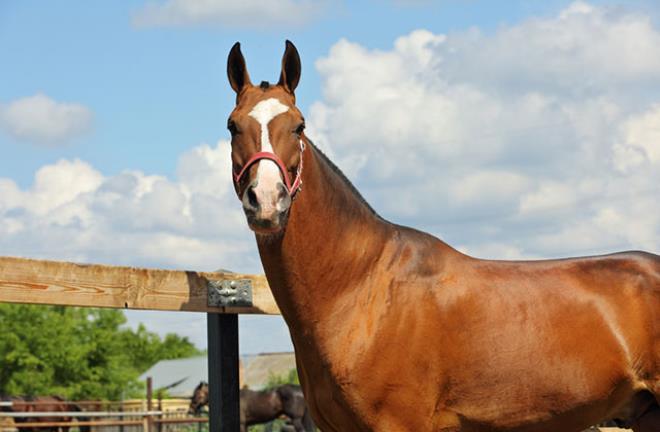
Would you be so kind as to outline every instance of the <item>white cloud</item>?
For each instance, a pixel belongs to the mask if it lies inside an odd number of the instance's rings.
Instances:
[[[32,187],[21,189],[10,179],[0,179],[0,244],[5,254],[94,262],[140,265],[165,265],[170,267],[212,270],[221,267],[247,271],[259,271],[259,264],[254,256],[254,247],[231,182],[230,148],[226,141],[221,141],[214,147],[203,144],[182,155],[180,159],[178,179],[174,180],[137,171],[128,171],[107,178],[87,163],[79,160],[62,160],[37,170]]]
[[[632,116],[622,125],[622,142],[616,144],[614,148],[614,161],[617,168],[622,171],[627,171],[631,168],[638,167],[645,163],[654,165],[660,170],[660,102],[639,115]]]
[[[65,144],[89,131],[92,125],[93,115],[90,109],[81,104],[73,103],[58,102],[43,94],[39,93],[35,95],[13,101],[4,106],[0,104],[0,127],[16,139],[40,145],[51,146]]]
[[[464,82],[476,83],[492,90],[512,92],[527,92],[533,89],[577,96],[588,96],[598,93],[617,92],[617,86],[641,83],[656,82],[660,67],[657,51],[660,44],[660,35],[649,17],[616,8],[596,7],[583,2],[576,2],[552,18],[532,18],[518,24],[501,28],[493,35],[487,35],[477,29],[451,35],[448,42],[437,53],[443,65],[443,73],[451,83]]]
[[[485,35],[477,29],[442,35],[419,29],[396,40],[391,50],[373,50],[346,40],[338,41],[316,65],[323,82],[323,99],[313,104],[308,115],[309,135],[334,158],[377,209],[391,219],[431,230],[467,250],[489,254],[501,251],[501,257],[550,256],[603,252],[629,248],[645,248],[656,252],[660,247],[660,54],[660,32],[646,16],[578,1],[553,17],[529,19]]]
[[[314,0],[276,0],[272,1],[246,0],[239,1],[223,0],[167,0],[163,2],[149,2],[133,15],[133,24],[139,27],[195,26],[200,25],[253,28],[269,28],[294,25],[298,26],[315,18],[325,9],[325,2]]]
[[[481,170],[458,179],[449,185],[449,193],[450,199],[458,205],[468,206],[472,206],[476,205],[490,207],[497,206],[499,201],[510,201],[517,202],[517,197],[527,189],[530,180],[524,176],[513,172]]]

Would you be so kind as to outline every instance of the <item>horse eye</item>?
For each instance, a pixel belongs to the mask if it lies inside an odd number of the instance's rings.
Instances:
[[[227,127],[227,128],[230,132],[232,136],[238,134],[239,132],[235,122],[230,119],[228,122]]]
[[[296,128],[294,132],[298,135],[302,134],[305,128],[305,123],[303,122]]]

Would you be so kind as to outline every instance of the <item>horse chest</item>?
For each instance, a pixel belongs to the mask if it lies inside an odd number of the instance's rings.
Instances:
[[[432,430],[431,423],[433,406],[427,402],[434,400],[429,386],[422,390],[421,379],[418,386],[411,386],[408,371],[395,372],[396,358],[388,358],[391,353],[384,352],[385,357],[376,362],[371,359],[375,352],[359,354],[347,352],[357,348],[345,346],[345,352],[338,349],[322,350],[318,347],[302,351],[296,342],[296,350],[301,378],[308,403],[317,423],[323,431],[381,431]],[[382,368],[383,363],[392,367]],[[414,404],[409,402],[416,399]]]

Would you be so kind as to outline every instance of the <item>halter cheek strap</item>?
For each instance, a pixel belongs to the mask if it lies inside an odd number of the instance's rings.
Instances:
[[[275,162],[282,174],[288,194],[293,198],[296,193],[301,190],[302,182],[301,176],[303,165],[303,153],[305,149],[305,144],[303,139],[301,138],[299,142],[300,144],[300,160],[297,168],[296,177],[292,183],[285,164],[276,154],[269,152],[257,152],[245,163],[239,173],[234,173],[234,182],[238,190],[238,186],[242,177],[249,169],[253,165],[257,162],[263,159],[267,159]]]

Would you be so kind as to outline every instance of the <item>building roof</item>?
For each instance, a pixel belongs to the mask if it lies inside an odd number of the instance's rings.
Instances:
[[[207,359],[205,355],[196,357],[172,360],[161,360],[140,376],[139,379],[144,381],[151,376],[153,389],[166,389],[169,395],[176,397],[190,397],[198,384],[202,381],[208,381],[208,376]]]
[[[244,357],[243,360],[244,367],[242,385],[254,389],[258,389],[262,388],[268,383],[269,379],[272,375],[279,376],[283,375],[287,376],[291,369],[296,369],[295,355],[292,351],[288,353],[265,353],[257,355]]]
[[[140,376],[139,380],[144,380],[148,377],[152,377],[153,390],[166,389],[169,395],[176,397],[190,397],[198,384],[202,381],[208,382],[207,356],[205,355],[190,358],[160,361]],[[263,388],[267,383],[271,375],[287,375],[291,369],[296,369],[294,352],[285,353],[269,353],[241,356],[240,361],[240,378],[241,386],[246,386],[253,389]]]

